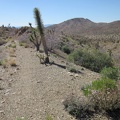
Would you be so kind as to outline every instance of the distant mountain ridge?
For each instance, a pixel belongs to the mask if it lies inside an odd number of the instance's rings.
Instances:
[[[59,24],[53,25],[48,27],[48,29],[53,29],[57,32],[63,31],[64,32],[67,34],[82,35],[93,35],[106,34],[110,34],[114,33],[112,34],[116,33],[116,34],[118,33],[119,35],[120,31],[120,20],[111,22],[109,23],[105,23],[99,22],[101,23],[96,23],[88,19],[82,18],[74,18],[63,22]]]

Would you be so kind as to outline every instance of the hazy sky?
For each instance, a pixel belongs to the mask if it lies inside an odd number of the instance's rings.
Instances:
[[[11,26],[27,26],[30,21],[34,26],[35,22],[33,13],[33,9],[36,7],[39,8],[40,11],[42,16],[43,22],[45,24],[56,24],[72,18],[87,18],[95,22],[111,22],[116,20],[120,20],[120,0],[0,0],[0,26],[4,24],[5,25],[7,26],[10,22]]]

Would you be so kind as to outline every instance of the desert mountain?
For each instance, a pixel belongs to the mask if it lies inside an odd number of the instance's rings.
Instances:
[[[81,35],[93,35],[108,34],[116,34],[114,33],[119,34],[120,32],[120,21],[116,21],[109,23],[96,23],[92,21],[88,20],[90,19],[78,18],[73,18],[75,19],[71,19],[63,22],[62,23],[51,26],[50,26],[46,29],[53,29],[57,32],[61,32],[62,31],[66,33],[66,34]]]

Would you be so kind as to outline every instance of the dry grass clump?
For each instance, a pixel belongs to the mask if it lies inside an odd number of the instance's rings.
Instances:
[[[10,66],[15,67],[17,66],[16,61],[14,58],[10,58],[8,59],[0,60],[0,65],[4,67],[5,68],[7,68],[10,64]]]
[[[27,48],[29,47],[28,43],[27,43],[20,41],[19,44],[21,46],[25,46],[23,47]]]
[[[10,45],[9,43],[9,47],[14,48],[16,48],[16,44],[13,40]]]
[[[17,66],[16,61],[15,59],[11,58],[10,57],[9,61],[8,61],[10,66],[15,67]]]
[[[16,57],[15,52],[17,51],[13,48],[9,48],[9,51],[10,57]]]
[[[4,67],[5,68],[7,68],[8,64],[8,60],[6,59],[2,60],[0,60],[0,65]]]

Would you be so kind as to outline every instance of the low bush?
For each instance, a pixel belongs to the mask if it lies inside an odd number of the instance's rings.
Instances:
[[[2,60],[0,60],[0,67],[3,63]]]
[[[104,68],[103,68],[102,72],[101,70],[102,77],[107,77],[114,80],[120,80],[120,68],[112,67],[107,67],[109,68],[106,67]]]
[[[81,120],[82,119],[89,119],[92,115],[93,117],[93,112],[94,114],[92,107],[90,103],[83,98],[85,97],[81,98],[83,97],[80,98],[73,95],[72,95],[68,97],[63,103],[65,107],[65,110],[69,112],[69,114],[70,114],[77,118]]]
[[[9,47],[16,48],[16,44],[14,43],[12,44],[10,44]]]
[[[80,65],[89,69],[96,72],[100,72],[104,67],[112,67],[113,65],[112,58],[106,54],[98,52],[99,51],[90,52],[82,50],[78,50],[76,51],[75,51],[68,56],[68,61],[72,62],[78,65]]]
[[[53,120],[53,118],[49,115],[47,115],[46,120]]]
[[[79,98],[75,96],[71,96],[66,99],[63,103],[65,107],[65,108],[68,112],[79,120],[84,119],[90,119],[95,117],[94,115],[98,114],[99,115],[101,114],[103,117],[104,119],[104,116],[107,116],[108,120],[110,118],[117,120],[119,120],[120,116],[120,93],[119,84],[114,80],[107,78],[101,78],[97,80],[92,82],[90,85],[87,85],[82,88],[82,90],[84,94],[84,96],[79,97]]]
[[[1,39],[0,40],[0,46],[6,43],[6,41]]]
[[[90,85],[86,85],[86,86],[82,88],[84,95],[87,96],[91,94],[93,93],[91,92],[99,91],[103,91],[108,89],[112,89],[116,88],[116,84],[115,81],[112,80],[108,78],[103,78],[99,79],[95,81],[93,81]]]
[[[17,66],[15,59],[10,58],[8,62],[9,62],[10,66],[15,67]]]
[[[99,79],[95,81],[93,81],[91,85],[88,85],[83,88],[83,91],[84,95],[88,97],[89,101],[91,101],[91,102],[93,105],[95,110],[104,111],[119,109],[120,109],[120,91],[118,85],[117,86],[116,81],[113,80],[108,78],[103,78]]]
[[[63,45],[65,46],[61,46],[63,47],[61,49],[64,53],[69,54],[71,53],[71,49],[66,45]]]

